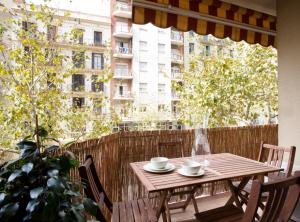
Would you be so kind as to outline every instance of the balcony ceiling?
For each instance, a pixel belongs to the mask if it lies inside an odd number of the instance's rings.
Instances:
[[[265,13],[275,16],[276,16],[276,0],[223,0],[221,1],[237,5],[243,7],[251,9]]]

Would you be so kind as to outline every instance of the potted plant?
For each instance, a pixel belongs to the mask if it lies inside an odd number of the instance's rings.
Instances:
[[[98,208],[97,204],[90,200],[82,197],[79,191],[80,185],[70,180],[69,176],[70,170],[78,166],[78,162],[75,158],[73,153],[66,151],[60,156],[51,155],[51,150],[59,148],[55,145],[47,146],[43,145],[44,139],[47,134],[44,130],[39,130],[39,135],[34,136],[39,139],[39,145],[33,140],[27,138],[17,144],[20,151],[20,155],[18,159],[4,163],[0,168],[0,222],[12,221],[16,222],[21,221],[37,221],[41,222],[45,221],[50,222],[67,221],[86,221],[86,212],[92,215],[96,215]]]

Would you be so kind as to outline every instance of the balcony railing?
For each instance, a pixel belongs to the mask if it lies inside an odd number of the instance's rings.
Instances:
[[[175,53],[172,53],[171,56],[171,61],[175,63],[183,63],[183,56],[179,54]]]
[[[183,145],[184,156],[191,156],[192,149],[194,141],[194,130],[181,130],[155,131],[142,131],[120,132],[90,140],[73,144],[68,149],[76,155],[81,164],[85,162],[86,155],[93,155],[97,171],[107,193],[109,193],[112,201],[118,201],[144,197],[147,193],[133,173],[129,163],[137,161],[143,161],[148,160],[152,157],[157,156],[157,146],[159,141],[181,141]],[[210,147],[212,153],[222,153],[227,152],[253,159],[257,159],[259,152],[260,141],[264,141],[270,144],[278,144],[278,125],[266,125],[259,126],[212,128],[207,130]],[[220,192],[224,191],[224,182],[217,182],[214,187],[214,194]],[[211,183],[203,185],[204,193],[209,194],[211,190]],[[79,180],[78,170],[76,169],[70,174],[73,180]],[[173,154],[180,152],[181,147],[176,147]]]
[[[177,31],[171,31],[171,38],[172,44],[177,44],[182,45],[183,43],[183,34]]]
[[[132,7],[130,3],[120,2],[116,2],[114,6],[113,16],[114,15],[115,16],[127,18],[131,18],[132,12]]]
[[[88,39],[84,38],[82,42],[72,40],[62,39],[55,39],[53,40],[54,44],[59,45],[57,46],[67,47],[84,48],[96,50],[100,49],[102,52],[106,47],[106,43],[100,42],[101,41],[96,41],[93,39]]]
[[[116,47],[115,52],[116,53],[127,54],[131,54],[132,53],[132,49],[128,47]]]
[[[115,27],[114,31],[113,36],[121,38],[131,38],[132,36],[131,28],[127,26],[123,25],[119,25]]]
[[[132,49],[128,47],[116,47],[114,53],[114,55],[112,55],[116,58],[118,58],[131,59],[133,57],[132,53]]]
[[[119,92],[115,93],[114,98],[114,99],[119,100],[132,100],[133,98],[132,93],[128,91],[129,92],[125,92],[121,93]]]
[[[171,69],[171,75],[172,79],[182,79],[182,74],[180,70],[178,69]]]
[[[117,78],[124,78],[128,79],[132,78],[132,76],[130,72],[129,73],[128,69],[116,69],[114,73],[114,76],[112,77]]]
[[[172,100],[180,100],[180,97],[178,93],[173,91],[171,92]]]

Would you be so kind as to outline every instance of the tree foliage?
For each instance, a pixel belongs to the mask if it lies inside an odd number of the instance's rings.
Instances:
[[[83,138],[87,137],[91,134],[100,136],[101,134],[106,133],[110,130],[111,121],[99,115],[95,115],[94,107],[90,106],[85,106],[80,109],[74,108],[67,103],[70,101],[70,95],[62,91],[62,87],[72,75],[79,69],[73,65],[72,58],[65,54],[61,42],[73,43],[74,50],[80,52],[84,52],[84,45],[76,44],[80,35],[74,27],[70,33],[55,34],[55,37],[47,35],[47,30],[51,26],[61,27],[63,23],[63,19],[57,16],[55,10],[47,6],[47,0],[45,4],[37,6],[33,4],[19,4],[17,9],[6,9],[8,19],[0,22],[0,83],[2,98],[0,102],[0,146],[13,146],[13,143],[28,135],[34,135],[40,126],[47,130],[50,136],[64,139],[70,137],[74,137],[74,129],[76,129],[76,138]],[[111,76],[111,71],[107,65],[98,75],[99,77],[96,81],[103,82],[108,81]],[[101,101],[98,106],[105,104],[105,95],[98,93],[97,98]],[[87,123],[91,123],[92,130],[85,131]],[[65,17],[70,16],[66,12]]]
[[[198,54],[193,55],[190,60],[189,69],[184,72],[184,85],[174,85],[180,94],[181,98],[180,104],[181,118],[184,122],[191,125],[202,124],[204,120],[208,118],[208,126],[213,127],[244,125],[255,124],[259,118],[264,120],[265,123],[271,123],[273,118],[277,116],[278,108],[277,58],[276,50],[270,47],[266,48],[259,45],[250,45],[244,42],[235,43],[231,42],[231,47],[234,46],[234,56],[227,55],[209,56]]]

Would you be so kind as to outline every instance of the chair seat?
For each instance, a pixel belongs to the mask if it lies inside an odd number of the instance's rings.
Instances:
[[[203,212],[195,214],[196,217],[199,222],[236,222],[241,221],[244,215],[244,211],[238,208],[233,205],[227,205],[222,207],[221,207],[210,210]]]
[[[156,215],[156,213],[149,200],[150,199],[137,199],[139,200],[135,200],[123,202],[117,202],[113,203],[112,222],[156,222],[158,221]]]

